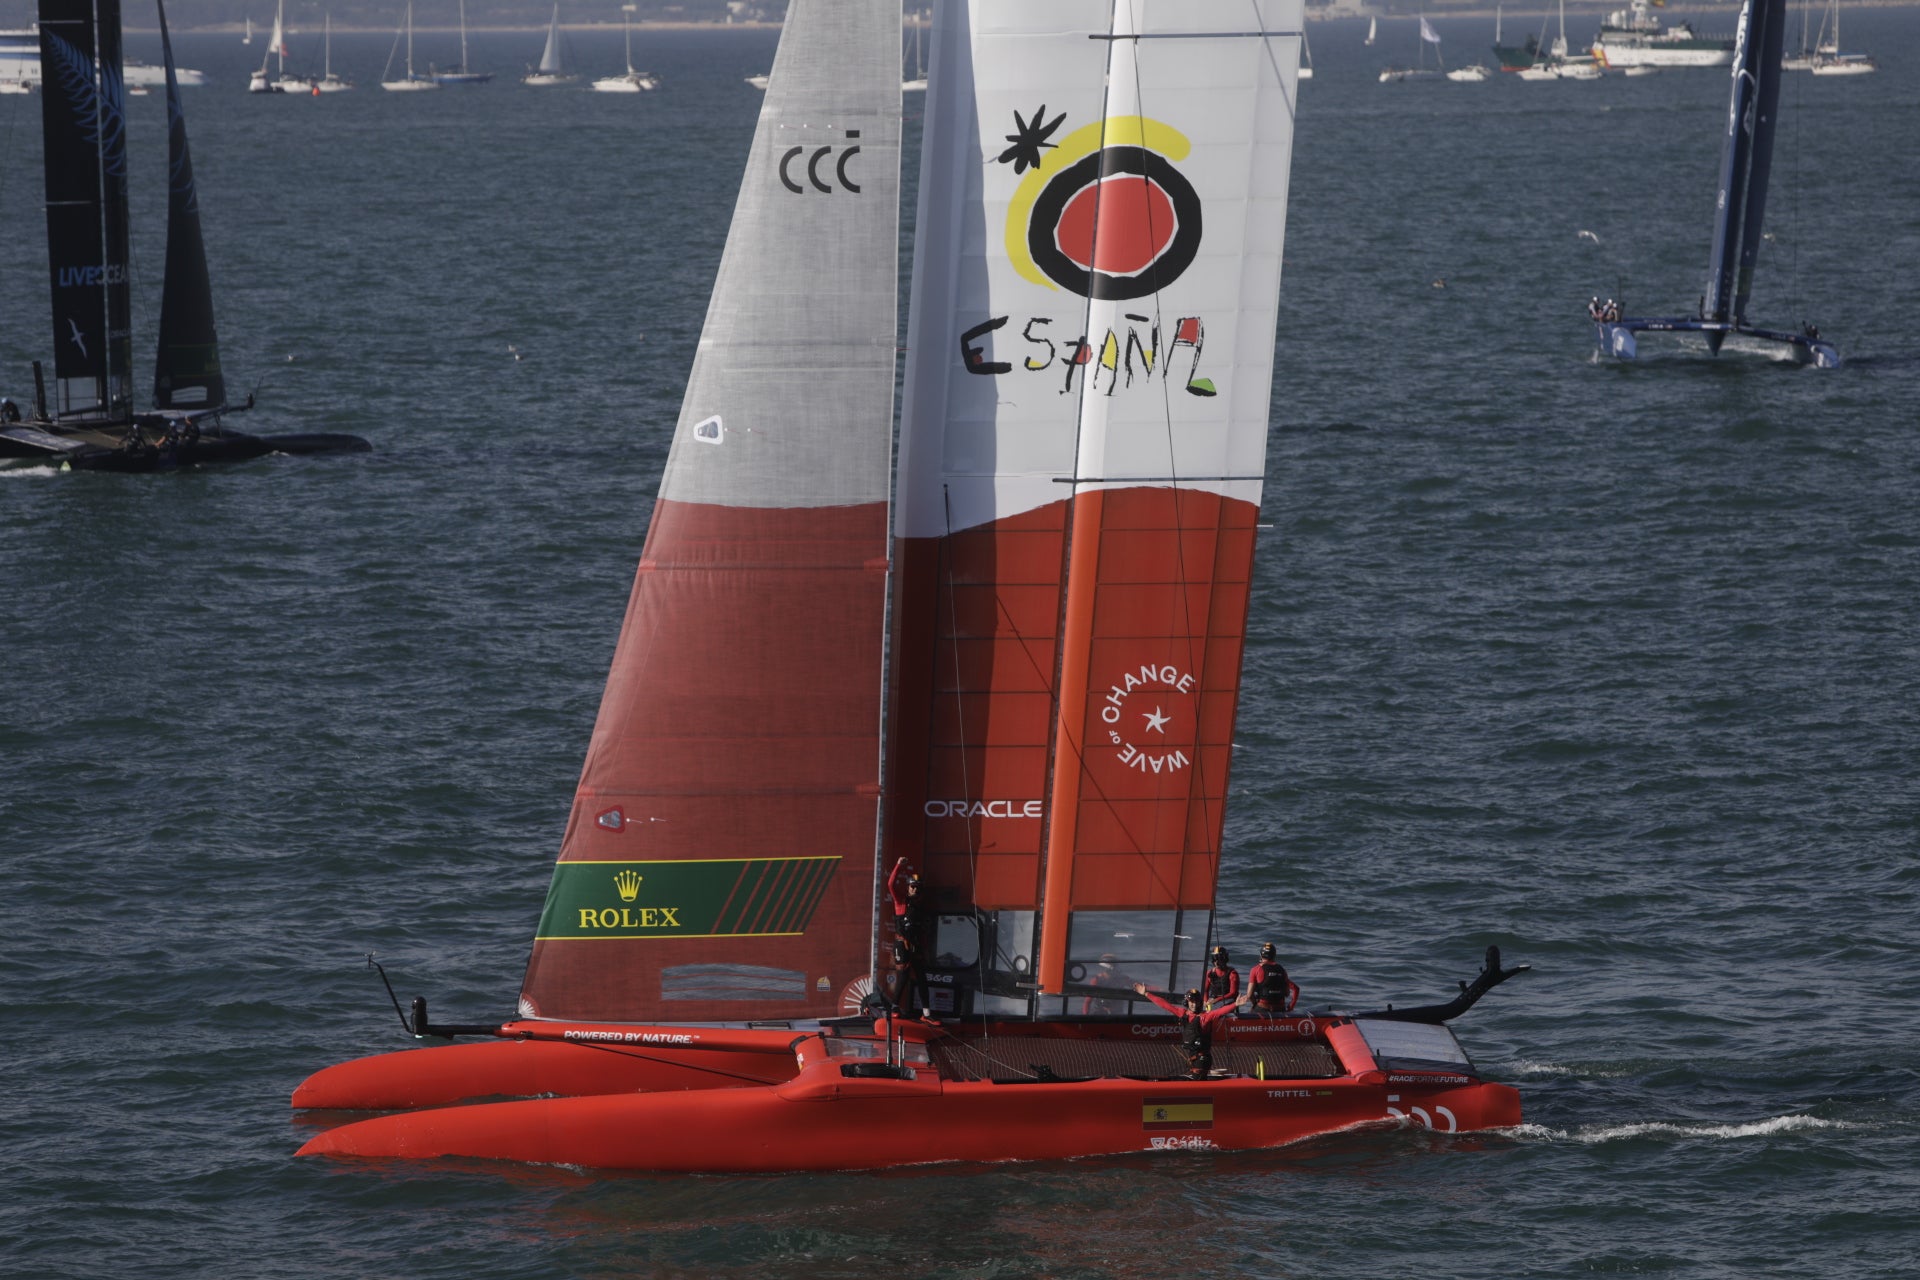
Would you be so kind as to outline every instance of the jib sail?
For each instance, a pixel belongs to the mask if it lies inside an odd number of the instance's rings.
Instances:
[[[158,408],[216,408],[225,404],[226,397],[215,328],[212,294],[183,111],[163,5],[159,14],[165,62],[169,129],[169,183],[166,264],[162,294],[153,401]]]

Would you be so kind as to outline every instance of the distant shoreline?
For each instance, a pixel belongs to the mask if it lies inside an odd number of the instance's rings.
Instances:
[[[631,23],[637,31],[778,32],[783,23],[758,21],[721,22],[645,19]],[[1672,19],[1697,21],[1723,14],[1730,20],[1738,16],[1739,3],[1687,4],[1682,1],[1667,12]],[[1334,13],[1306,13],[1308,23],[1359,21],[1371,17],[1392,23],[1415,21],[1418,14],[1378,14],[1344,9]],[[1481,8],[1433,10],[1425,15],[1432,21],[1448,22],[1460,19],[1492,20],[1504,6],[1498,10]],[[524,24],[467,26],[467,34],[521,34],[546,32],[548,23],[537,21]],[[240,35],[245,31],[241,23],[219,23],[193,27],[173,26],[177,34],[201,36]],[[1627,7],[1631,0],[1583,0],[1571,9],[1573,14],[1588,17]],[[1920,7],[1920,0],[1846,0],[1850,9],[1909,9]],[[571,33],[621,32],[622,24],[612,20],[594,23],[561,23],[561,31]],[[343,35],[394,34],[396,26],[337,26],[333,32]],[[1552,5],[1543,3],[1537,9],[1518,6],[1510,17],[1518,20],[1551,13]],[[458,25],[415,25],[415,34],[458,34]],[[157,37],[158,28],[125,25],[126,33]],[[288,27],[289,35],[313,34],[315,29],[304,24]],[[262,28],[254,33],[264,39]]]
[[[631,25],[637,31],[778,32],[783,24],[775,22],[749,22],[639,21]],[[549,23],[537,22],[521,25],[467,25],[467,35],[545,33]],[[170,24],[170,30],[177,35],[212,36],[230,35],[238,37],[245,32],[242,24],[221,23],[200,27],[186,27]],[[562,23],[559,28],[565,33],[598,32],[619,33],[625,28],[617,21],[594,23]],[[395,34],[397,26],[342,26],[331,28],[336,35]],[[414,35],[459,34],[458,25],[425,25],[415,22]],[[297,26],[291,23],[286,26],[288,36],[317,34],[320,30],[304,23]],[[126,33],[158,36],[158,28],[123,25]],[[258,42],[265,42],[266,32],[257,26],[253,32]]]

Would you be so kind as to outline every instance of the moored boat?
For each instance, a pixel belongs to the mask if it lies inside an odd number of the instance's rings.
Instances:
[[[0,92],[27,92],[42,79],[39,33],[37,27],[0,31]],[[165,87],[167,83],[167,70],[135,60],[124,60],[121,69],[124,84],[129,90]],[[201,87],[209,82],[205,72],[178,66],[173,73],[174,83],[180,87]],[[3,86],[25,86],[12,89]]]
[[[1854,76],[1873,73],[1878,69],[1877,62],[1871,55],[1857,52],[1843,52],[1840,47],[1839,24],[1839,0],[1829,0],[1813,55],[1806,66],[1815,76]]]
[[[1441,78],[1445,70],[1441,55],[1441,38],[1423,14],[1419,16],[1417,55],[1415,63],[1410,66],[1393,66],[1383,69],[1377,77],[1381,83],[1393,83],[1416,80]],[[1433,66],[1427,66],[1427,47],[1430,43],[1433,47]]]
[[[464,0],[459,0],[458,11],[461,56],[458,66],[449,69],[431,68],[429,74],[434,83],[444,86],[471,86],[491,82],[492,72],[477,71],[471,68],[465,14]]]
[[[405,92],[436,90],[441,87],[436,78],[415,72],[413,53],[413,0],[407,0],[402,31],[396,34],[396,41],[382,74],[381,86],[383,90]],[[405,44],[404,74],[397,79],[391,76],[394,58],[399,51],[402,38]]]
[[[1686,21],[1667,26],[1652,11],[1652,0],[1633,0],[1629,8],[1608,13],[1592,46],[1592,54],[1605,66],[1622,69],[1638,66],[1671,67],[1713,67],[1730,65],[1734,58],[1734,40],[1716,36],[1702,36]]]
[[[560,28],[558,5],[556,0],[540,62],[522,80],[530,86],[546,87],[577,82],[580,78],[567,67]]]
[[[625,71],[622,75],[599,78],[593,81],[591,87],[595,92],[626,93],[630,94],[654,91],[659,87],[659,79],[650,72],[636,69],[632,63],[631,18],[636,9],[635,4],[626,4],[622,6],[625,45]]]
[[[298,1108],[398,1110],[316,1133],[303,1154],[416,1158],[463,1156],[629,1169],[766,1172],[1272,1146],[1348,1127],[1421,1125],[1446,1133],[1518,1124],[1519,1095],[1476,1069],[1446,1024],[1511,973],[1490,952],[1478,980],[1446,1005],[1356,1013],[1278,1004],[1192,1032],[1140,993],[1195,988],[1219,933],[1215,897],[1265,456],[1301,22],[1300,0],[1263,0],[1228,30],[1197,6],[952,0],[934,18],[897,467],[893,448],[901,107],[898,0],[793,0],[785,25],[608,682],[512,1022],[446,1026],[415,1002],[413,1033],[489,1037],[348,1062],[316,1072],[293,1095]]]

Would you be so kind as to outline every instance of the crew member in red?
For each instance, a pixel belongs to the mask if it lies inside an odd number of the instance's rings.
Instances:
[[[1236,1011],[1235,1005],[1229,1004],[1210,1010],[1204,1008],[1202,992],[1197,988],[1187,991],[1184,1005],[1176,1005],[1148,989],[1144,983],[1135,983],[1132,989],[1166,1011],[1176,1015],[1180,1020],[1182,1049],[1188,1060],[1190,1078],[1207,1079],[1212,1071],[1212,1028],[1218,1022],[1232,1016]]]
[[[1235,1008],[1240,1002],[1240,984],[1238,972],[1231,966],[1228,950],[1223,946],[1216,946],[1211,954],[1211,964],[1203,976],[1202,988],[1206,1009],[1210,1011],[1220,1007]]]
[[[1278,962],[1276,945],[1268,941],[1261,948],[1259,961],[1249,972],[1249,991],[1252,1011],[1257,1015],[1280,1016],[1293,1009],[1298,1002],[1299,988],[1290,979],[1284,967]]]
[[[895,934],[893,958],[900,977],[897,995],[906,1006],[927,1012],[927,994],[920,954],[919,941],[922,921],[921,878],[911,870],[907,858],[901,857],[888,877],[887,888],[893,910]]]

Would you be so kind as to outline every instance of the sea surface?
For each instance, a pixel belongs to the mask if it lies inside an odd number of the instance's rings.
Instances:
[[[393,96],[374,89],[390,36],[336,36],[333,59],[362,89],[324,98],[246,96],[259,43],[184,34],[180,59],[215,78],[186,98],[227,368],[260,429],[359,432],[375,452],[164,475],[0,474],[0,998],[13,1026],[0,1076],[0,1275],[30,1277],[1414,1277],[1911,1277],[1920,1263],[1920,169],[1920,13],[1850,9],[1847,44],[1879,54],[1883,71],[1857,81],[1789,77],[1753,316],[1787,327],[1814,320],[1847,356],[1838,372],[1670,346],[1629,367],[1597,359],[1583,308],[1594,293],[1645,311],[1691,312],[1703,280],[1727,84],[1721,71],[1580,83],[1376,84],[1379,67],[1414,55],[1413,21],[1312,27],[1318,76],[1300,94],[1266,501],[1221,893],[1222,939],[1243,952],[1274,938],[1313,1004],[1443,999],[1492,944],[1533,967],[1457,1025],[1486,1072],[1521,1089],[1528,1123],[1511,1134],[1350,1134],[1279,1151],[807,1177],[649,1177],[474,1164],[370,1167],[299,1160],[289,1090],[319,1066],[407,1044],[367,954],[450,1020],[509,1017],[623,609],[760,98],[741,78],[770,66],[772,32],[647,33],[635,55],[665,86],[639,98],[519,85],[539,34],[478,34],[473,58],[504,76],[472,91]],[[0,97],[0,390],[30,396],[29,360],[49,355],[37,97]],[[164,97],[132,100],[139,365],[149,361],[163,249]],[[1450,65],[1487,49],[1491,23],[1436,21]],[[618,34],[575,37],[590,74],[620,69]]]

